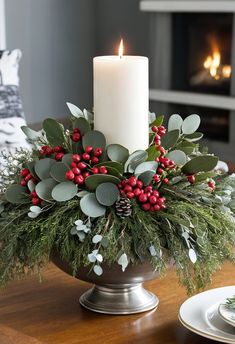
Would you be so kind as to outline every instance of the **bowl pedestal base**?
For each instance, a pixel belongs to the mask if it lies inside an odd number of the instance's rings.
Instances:
[[[151,310],[158,306],[159,300],[154,294],[148,291],[143,287],[142,283],[135,284],[115,284],[99,285],[95,285],[81,296],[79,301],[82,306],[92,311],[100,313],[121,315],[139,313]]]

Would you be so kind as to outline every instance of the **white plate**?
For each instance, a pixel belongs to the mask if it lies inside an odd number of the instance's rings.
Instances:
[[[218,308],[220,304],[224,302],[225,299],[235,294],[235,286],[226,287],[214,289],[198,294],[186,300],[181,306],[179,312],[179,319],[182,324],[187,328],[193,332],[210,339],[216,340],[220,342],[229,343],[235,344],[235,328],[231,326],[223,321],[218,313]]]
[[[222,319],[230,325],[235,327],[235,309],[230,309],[225,306],[226,300],[224,300],[223,304],[220,304],[218,310],[218,312]]]

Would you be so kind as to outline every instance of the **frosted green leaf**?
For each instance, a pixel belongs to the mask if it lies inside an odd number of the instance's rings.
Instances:
[[[200,124],[200,117],[196,114],[192,114],[184,119],[182,126],[182,130],[185,135],[193,134],[198,128]]]
[[[110,160],[118,162],[124,162],[128,159],[129,155],[129,153],[128,149],[123,146],[119,144],[110,144],[107,148],[107,154]]]
[[[103,237],[102,235],[97,235],[99,234],[95,235],[92,239],[92,242],[95,244],[99,243],[99,241],[100,243]]]
[[[84,116],[82,111],[75,105],[69,102],[66,103],[72,115],[77,118],[82,117]]]
[[[81,209],[84,214],[90,217],[96,218],[104,215],[106,210],[106,207],[103,206],[98,202],[94,193],[89,193],[91,194],[88,194],[81,199],[80,204]]]
[[[102,270],[101,266],[97,265],[96,264],[93,268],[94,273],[99,276],[101,276],[103,273],[103,268]]]
[[[118,264],[121,265],[122,269],[123,273],[128,265],[128,259],[126,253],[123,253],[118,260]]]
[[[62,202],[67,201],[73,198],[77,193],[77,187],[73,182],[69,182],[69,181],[67,182],[63,182],[55,186],[53,190],[52,191],[52,195],[53,199],[59,202]]]
[[[119,196],[119,192],[118,187],[114,184],[109,182],[107,183],[103,183],[99,185],[96,189],[96,197],[99,203],[106,206],[110,206],[112,205],[118,200]]]
[[[6,189],[5,196],[6,200],[11,203],[18,204],[28,203],[30,201],[28,196],[27,198],[27,194],[28,192],[27,188],[17,184],[13,184]]]
[[[46,201],[51,201],[52,199],[52,192],[53,188],[57,185],[57,182],[52,178],[47,178],[39,182],[36,186],[35,190],[38,196],[42,199]]]
[[[57,181],[58,182],[65,182],[66,180],[66,172],[70,169],[62,162],[56,162],[56,163],[52,165],[50,172],[51,177]]]
[[[181,116],[177,114],[174,114],[170,116],[168,124],[168,132],[176,129],[181,130],[181,125],[182,127],[183,120]]]
[[[50,174],[51,168],[56,162],[54,159],[46,158],[40,160],[35,163],[35,167],[34,168],[37,175],[41,180],[48,178],[52,177],[51,176]]]
[[[136,176],[143,173],[148,171],[152,171],[156,172],[158,165],[158,163],[154,161],[147,161],[145,162],[144,162],[138,165],[135,170],[135,174]]]
[[[171,160],[172,160],[178,165],[184,165],[187,161],[187,157],[185,153],[183,151],[179,150],[174,150],[170,152],[165,156]]]

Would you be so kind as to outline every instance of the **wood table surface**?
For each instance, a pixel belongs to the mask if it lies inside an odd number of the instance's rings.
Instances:
[[[90,285],[66,275],[51,263],[43,272],[43,282],[39,284],[37,276],[30,277],[28,280],[13,282],[0,292],[0,344],[84,344],[114,344],[137,343],[171,344],[184,343],[191,344],[202,343],[216,343],[190,332],[181,325],[177,318],[180,305],[187,297],[185,290],[179,286],[177,277],[173,268],[168,272],[167,277],[149,282],[145,284],[146,288],[158,295],[160,299],[160,303],[158,309],[141,314],[121,316],[111,316],[93,313],[81,307],[78,302],[80,296]],[[235,266],[230,264],[226,263],[221,270],[215,274],[212,285],[207,289],[235,284]]]

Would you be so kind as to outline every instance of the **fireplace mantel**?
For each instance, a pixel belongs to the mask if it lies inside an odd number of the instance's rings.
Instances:
[[[213,13],[217,12],[230,13],[235,13],[235,1],[231,0],[224,1],[218,0],[180,0],[182,1],[174,0],[142,0],[140,3],[140,8],[142,11],[153,12],[193,12],[209,12]]]

